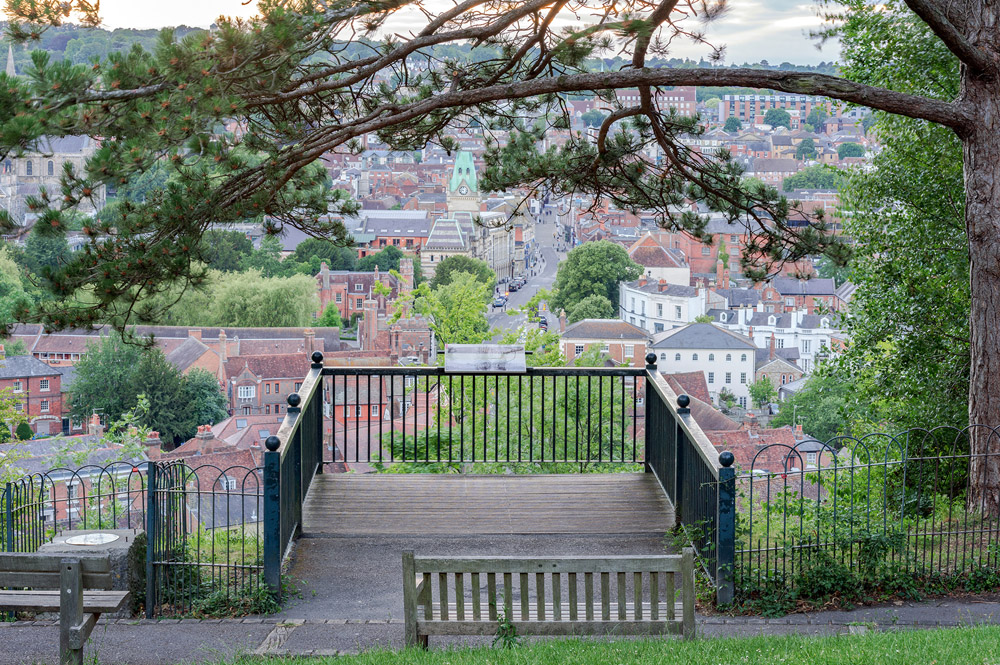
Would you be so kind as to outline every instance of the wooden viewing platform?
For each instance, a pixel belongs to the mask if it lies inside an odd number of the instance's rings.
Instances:
[[[652,473],[618,473],[612,474],[461,475],[457,474],[325,474],[316,476],[303,506],[302,530],[304,535],[349,536],[517,535],[664,534],[674,527],[674,511]]]

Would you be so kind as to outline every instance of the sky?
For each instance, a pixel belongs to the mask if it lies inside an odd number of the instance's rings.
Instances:
[[[816,41],[808,38],[808,32],[820,26],[815,5],[807,0],[729,0],[729,12],[707,28],[707,36],[713,45],[726,45],[726,63],[756,62],[763,59],[775,64],[786,61],[798,64],[814,64],[837,59],[837,45],[828,44],[818,51]],[[256,13],[255,2],[246,3],[242,0],[171,0],[167,2],[157,2],[130,0],[101,0],[101,14],[106,28],[156,28],[181,25],[208,27],[220,15],[249,17]],[[684,43],[676,46],[670,55],[697,59],[710,53],[708,48]],[[393,29],[404,30],[413,25],[401,17]]]

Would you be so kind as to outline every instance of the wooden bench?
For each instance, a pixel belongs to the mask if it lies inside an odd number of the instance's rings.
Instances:
[[[112,591],[112,577],[109,557],[0,553],[0,586],[8,590],[0,590],[0,610],[13,611],[60,612],[60,662],[64,665],[83,665],[83,648],[101,613],[119,611],[130,600],[128,591]]]
[[[690,547],[680,555],[534,558],[417,557],[411,550],[402,553],[405,637],[407,646],[427,645],[428,635],[496,635],[503,619],[519,635],[647,635],[680,634],[687,640],[695,637],[694,554]],[[676,592],[676,574],[681,576],[679,599]]]

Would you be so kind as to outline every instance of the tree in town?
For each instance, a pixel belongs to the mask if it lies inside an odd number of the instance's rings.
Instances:
[[[550,304],[553,311],[565,310],[568,314],[584,299],[593,295],[602,295],[612,304],[612,311],[617,311],[619,302],[619,286],[621,282],[636,280],[643,274],[643,268],[631,260],[626,251],[619,245],[606,240],[586,243],[569,252],[565,260],[559,264],[554,287],[554,292]]]
[[[224,419],[228,416],[226,397],[221,388],[218,379],[205,369],[196,368],[185,374],[184,381],[185,399],[191,412],[191,416],[195,426],[209,424],[214,424]]]
[[[816,155],[815,141],[811,138],[805,138],[796,146],[795,157],[799,160],[804,160],[814,158]]]
[[[0,245],[0,324],[12,324],[27,311],[31,304],[31,299],[24,287],[21,267],[16,262],[6,245]],[[14,355],[8,350],[8,355]]]
[[[241,262],[253,252],[253,244],[243,231],[211,229],[205,233],[204,240],[207,246],[204,255],[206,264],[209,268],[225,272],[235,272],[242,269]]]
[[[754,408],[760,409],[774,401],[777,394],[777,390],[768,376],[763,376],[749,385],[748,389]]]
[[[789,191],[800,189],[839,189],[845,181],[845,176],[840,172],[828,166],[820,165],[813,165],[805,168],[791,176],[784,178],[783,189]]]
[[[859,144],[851,142],[846,142],[841,144],[837,147],[838,157],[841,159],[852,157],[863,157],[865,154],[865,148]]]
[[[734,116],[729,116],[723,126],[724,131],[732,133],[740,131],[743,127],[743,123],[739,118]]]
[[[37,228],[29,234],[24,246],[24,258],[27,269],[39,278],[45,277],[52,271],[57,271],[67,264],[70,258],[70,249],[64,236],[55,236],[42,233]]]
[[[358,260],[356,270],[360,271],[371,272],[377,268],[384,273],[393,270],[399,272],[401,259],[408,258],[413,261],[414,285],[418,285],[424,281],[419,257],[411,256],[404,253],[400,248],[393,245],[389,245],[375,254],[370,254]]]
[[[493,292],[472,273],[459,272],[453,274],[448,284],[432,289],[426,282],[418,287],[412,294],[413,309],[418,313],[430,317],[431,325],[440,344],[460,344],[483,343],[493,335],[485,315],[487,303],[491,300]],[[402,309],[397,309],[396,315],[400,313]]]
[[[789,425],[802,425],[805,434],[820,441],[826,442],[839,435],[851,434],[849,406],[860,406],[852,397],[852,386],[840,380],[832,373],[816,372],[807,379],[803,388],[781,404],[780,411],[771,421],[773,428]]]
[[[27,422],[21,422],[16,426],[14,435],[16,439],[24,441],[29,440],[34,436],[34,433],[30,426]]]
[[[321,327],[342,327],[344,322],[335,303],[328,303],[320,317],[316,322],[316,326]]]
[[[23,150],[43,136],[100,135],[100,148],[83,166],[63,172],[59,196],[40,196],[30,202],[45,234],[63,234],[68,211],[91,197],[100,185],[122,184],[163,157],[172,174],[160,195],[118,206],[117,216],[83,228],[91,244],[52,274],[48,287],[59,298],[40,301],[31,317],[55,329],[107,320],[126,327],[136,303],[176,283],[198,279],[205,219],[223,223],[259,218],[275,233],[288,226],[346,243],[348,233],[338,218],[353,207],[342,190],[332,190],[318,158],[327,153],[359,149],[361,136],[375,133],[393,149],[420,149],[432,138],[452,149],[457,144],[443,129],[475,118],[483,126],[511,131],[506,145],[490,144],[481,185],[489,191],[521,186],[588,195],[625,209],[650,210],[666,228],[704,234],[706,219],[681,203],[693,199],[749,227],[745,272],[758,280],[779,273],[783,263],[822,253],[844,262],[852,250],[821,216],[790,225],[793,206],[773,188],[743,185],[740,166],[723,154],[709,161],[681,140],[700,130],[695,120],[679,119],[656,107],[659,87],[682,85],[740,86],[827,97],[947,127],[962,144],[970,287],[970,421],[1000,426],[1000,346],[991,341],[1000,321],[1000,188],[994,187],[994,165],[999,162],[1000,46],[993,38],[1000,8],[982,0],[911,0],[873,4],[852,0],[832,5],[830,31],[871,66],[844,71],[844,75],[755,68],[647,67],[647,55],[678,38],[705,39],[699,22],[725,17],[717,5],[583,3],[573,7],[587,24],[567,30],[556,18],[563,6],[525,0],[496,11],[481,9],[477,0],[442,9],[417,1],[427,23],[410,37],[377,36],[400,2],[387,3],[267,2],[258,21],[220,21],[215,31],[178,38],[167,31],[152,52],[138,47],[83,66],[53,62],[47,54],[34,56],[32,75],[4,81],[0,89],[0,143],[9,151]],[[562,92],[597,91],[613,100],[610,88],[637,88],[640,100],[630,107],[610,100],[613,109],[594,137],[572,138],[561,147],[537,152],[544,130],[520,119],[541,117],[554,128],[570,126]],[[70,16],[92,26],[99,21],[97,4],[80,0],[8,2],[11,37],[20,42],[38,38]],[[959,63],[957,97],[943,88],[891,84],[883,71],[902,56],[936,53]],[[976,458],[970,501],[1000,513],[1000,455],[985,456],[1000,444],[976,432],[971,439]],[[622,69],[592,73],[586,63],[611,47],[625,48]],[[467,59],[427,54],[428,46],[483,44],[485,48]],[[215,131],[228,122],[246,129],[233,134]],[[70,299],[85,290],[91,298]]]
[[[438,288],[448,284],[454,274],[463,272],[475,275],[478,280],[488,285],[488,292],[493,293],[496,286],[496,275],[484,261],[462,255],[456,255],[445,258],[436,266],[433,278],[430,283],[431,288]]]
[[[791,125],[791,116],[786,110],[777,108],[767,110],[763,123],[775,127],[784,127],[790,129]]]
[[[608,114],[602,112],[596,109],[592,109],[581,114],[581,119],[587,127],[599,127],[604,121]]]
[[[706,314],[702,314],[695,317],[694,323],[713,323],[714,321],[711,315]]]
[[[130,386],[131,408],[135,406],[139,396],[144,395],[149,402],[149,410],[143,415],[142,423],[151,429],[160,432],[161,438],[168,443],[180,443],[194,435],[199,424],[195,419],[197,406],[189,401],[190,394],[187,389],[185,378],[174,365],[170,363],[159,348],[142,348],[142,354],[138,363],[132,370]]]
[[[815,131],[819,131],[823,122],[827,119],[828,113],[822,107],[817,107],[812,109],[806,117],[805,123],[812,126]]]
[[[266,234],[259,240],[259,246],[248,254],[244,255],[240,263],[240,271],[256,270],[264,277],[270,278],[284,275],[288,267],[282,261],[282,248],[280,240],[276,235]],[[208,248],[202,254],[208,254]]]
[[[615,310],[610,300],[602,295],[596,294],[587,297],[579,301],[567,314],[567,322],[572,323],[585,319],[608,319],[617,318]]]
[[[316,238],[310,238],[301,242],[296,248],[293,255],[296,262],[307,262],[313,257],[317,257],[322,261],[326,262],[330,270],[353,270],[357,262],[357,252],[351,247],[346,247],[327,240]]]

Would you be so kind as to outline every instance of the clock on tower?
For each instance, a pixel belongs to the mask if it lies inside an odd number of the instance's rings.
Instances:
[[[469,192],[469,188],[465,185],[463,183],[463,185],[459,187],[458,192],[460,195],[464,196],[468,194]]]

